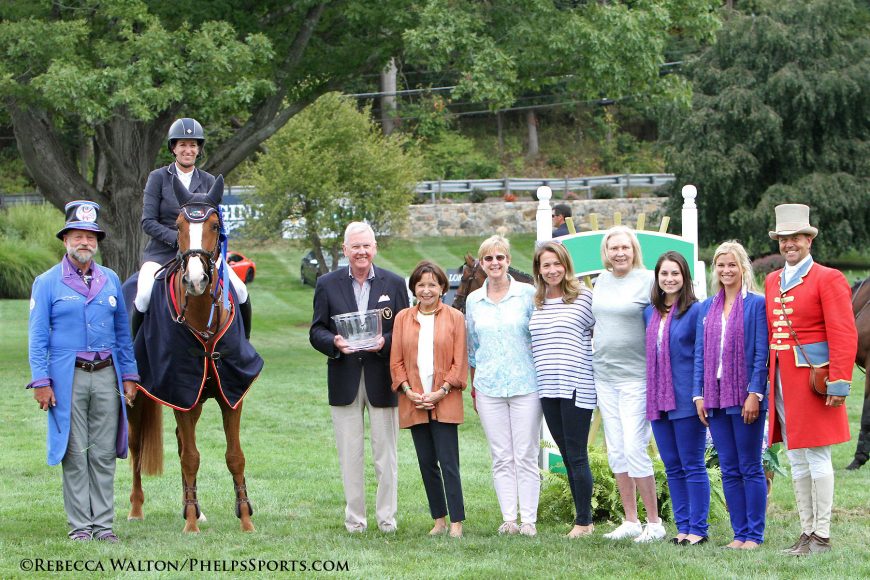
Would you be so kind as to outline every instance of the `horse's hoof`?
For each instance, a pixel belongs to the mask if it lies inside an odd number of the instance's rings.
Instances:
[[[198,526],[194,524],[193,525],[189,524],[186,524],[183,531],[185,533],[192,533],[196,534],[200,533],[200,530]]]
[[[256,530],[254,524],[251,522],[247,522],[247,524],[243,522],[241,525],[241,528],[243,532],[255,532]]]
[[[137,516],[130,514],[127,518],[128,521],[144,521],[144,516]]]

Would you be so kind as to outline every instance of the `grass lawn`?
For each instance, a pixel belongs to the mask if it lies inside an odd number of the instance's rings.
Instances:
[[[299,283],[299,265],[303,249],[288,245],[236,246],[257,262],[257,278],[250,287],[255,314],[253,341],[266,362],[265,370],[245,402],[242,437],[247,459],[247,483],[254,504],[256,533],[241,534],[234,512],[233,486],[223,460],[224,443],[217,404],[207,402],[198,433],[202,461],[198,480],[200,503],[208,517],[199,535],[182,535],[179,466],[172,434],[173,416],[165,412],[166,474],[145,480],[145,522],[126,522],[131,475],[125,460],[118,463],[116,482],[116,531],[123,541],[118,546],[68,541],[62,502],[60,468],[45,465],[45,417],[24,387],[29,380],[27,357],[27,301],[0,301],[0,382],[9,396],[0,413],[0,578],[85,575],[71,566],[103,567],[90,577],[190,578],[190,561],[220,560],[211,576],[249,578],[285,575],[266,571],[230,572],[230,566],[280,566],[279,561],[297,560],[297,571],[318,561],[346,561],[345,577],[458,577],[475,578],[592,576],[597,577],[691,578],[786,577],[870,578],[867,542],[870,535],[870,466],[854,473],[842,470],[854,450],[854,442],[834,448],[837,485],[833,530],[834,552],[804,561],[780,556],[779,549],[792,543],[799,532],[791,484],[777,476],[769,510],[767,543],[757,552],[745,553],[717,549],[730,540],[728,522],[718,521],[711,526],[711,543],[693,550],[662,543],[640,546],[631,542],[611,543],[600,536],[614,525],[599,521],[595,536],[577,542],[564,539],[569,525],[541,521],[539,538],[499,537],[494,533],[501,519],[491,481],[488,448],[478,420],[467,399],[467,421],[459,430],[467,518],[463,540],[426,537],[431,522],[409,432],[399,433],[399,532],[386,536],[376,530],[352,537],[343,530],[343,496],[326,394],[325,358],[310,347],[307,336],[313,290]],[[447,267],[458,267],[465,251],[476,251],[480,238],[395,240],[383,244],[376,262],[405,276],[424,255]],[[857,433],[864,377],[857,370],[848,408],[854,437]],[[513,266],[530,271],[532,237],[516,236]],[[68,570],[37,575],[24,569],[37,558]],[[374,476],[368,460],[369,523],[374,519]],[[113,558],[151,571],[112,572]],[[187,562],[184,572],[158,570]]]

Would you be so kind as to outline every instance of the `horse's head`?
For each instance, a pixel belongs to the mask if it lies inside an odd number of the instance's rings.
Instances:
[[[460,283],[456,291],[452,307],[456,308],[464,313],[467,296],[472,292],[482,286],[486,278],[485,272],[479,265],[479,261],[474,259],[470,253],[465,255],[465,260],[461,267],[461,274]]]
[[[200,296],[204,294],[215,277],[217,262],[220,252],[220,231],[221,227],[218,207],[222,197],[223,185],[223,177],[219,176],[207,194],[191,194],[177,178],[173,177],[173,187],[181,209],[176,221],[178,232],[178,240],[181,281],[187,294],[193,296]]]

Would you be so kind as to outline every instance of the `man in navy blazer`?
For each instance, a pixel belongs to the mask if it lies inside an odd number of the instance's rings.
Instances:
[[[328,357],[328,393],[346,501],[345,526],[350,533],[367,530],[364,471],[364,411],[368,410],[370,423],[372,451],[377,482],[376,514],[379,530],[393,533],[396,529],[397,495],[397,445],[398,429],[397,398],[390,387],[391,381],[389,365],[393,318],[399,311],[409,306],[408,294],[403,278],[372,264],[378,250],[374,233],[369,224],[354,221],[345,229],[343,249],[350,265],[317,278],[313,304],[314,312],[309,336],[311,345]],[[377,308],[382,318],[382,336],[375,347],[362,351],[353,350],[338,332],[331,316],[352,312],[363,312]]]

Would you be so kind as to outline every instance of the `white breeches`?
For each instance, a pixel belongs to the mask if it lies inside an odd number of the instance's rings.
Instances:
[[[155,279],[154,276],[162,265],[156,262],[148,261],[143,263],[140,269],[137,287],[137,292],[134,301],[135,308],[140,312],[146,312],[150,306],[151,293]],[[236,274],[232,268],[229,268],[229,278],[236,292],[240,304],[246,302],[248,298],[248,292],[246,286]]]

